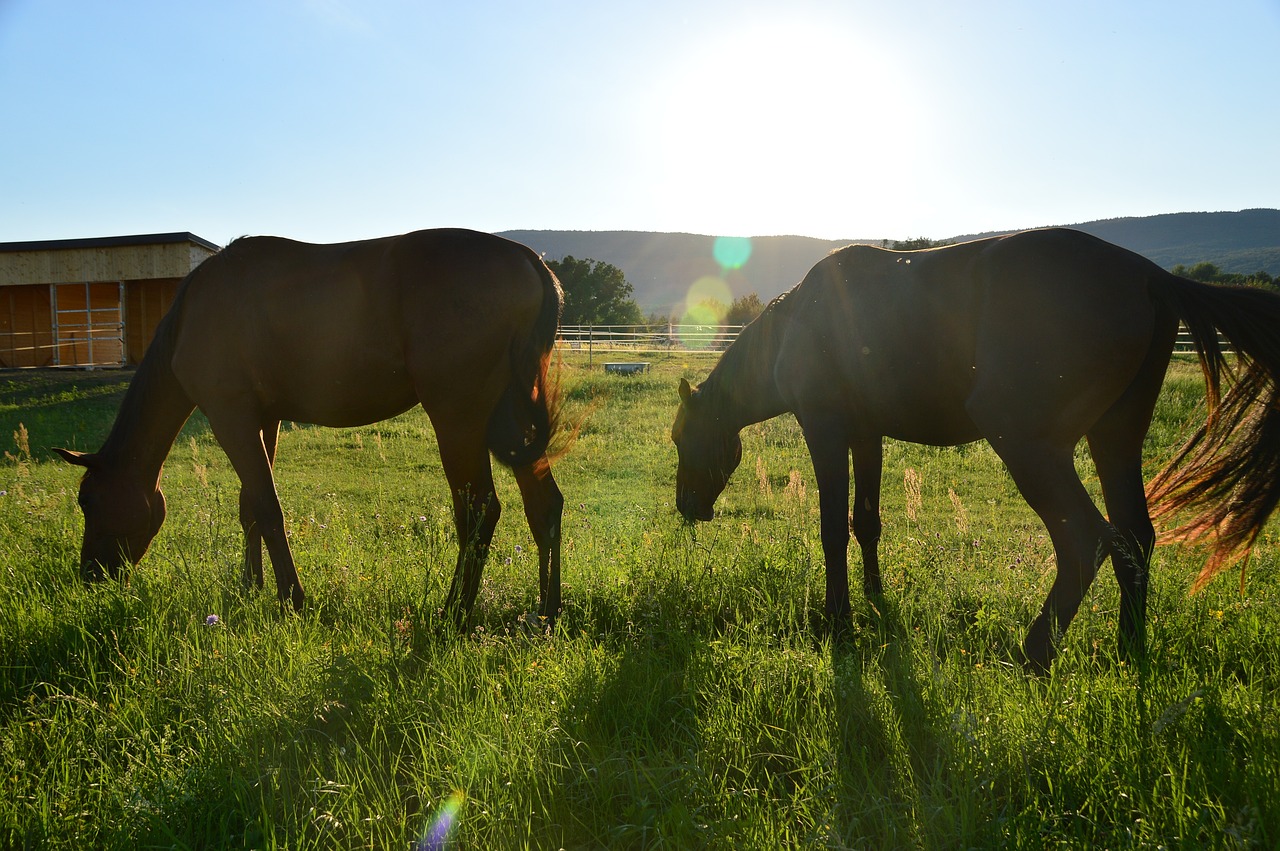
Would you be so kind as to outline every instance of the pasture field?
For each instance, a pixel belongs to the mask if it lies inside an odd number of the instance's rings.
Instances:
[[[702,380],[713,355],[655,356],[650,374],[617,377],[571,357],[561,371],[570,417],[587,417],[574,447],[554,468],[564,494],[564,615],[550,633],[534,622],[537,563],[512,476],[498,473],[504,509],[470,633],[459,637],[440,623],[456,549],[445,484],[427,420],[419,410],[371,427],[340,430],[284,425],[276,475],[309,606],[302,616],[281,614],[272,589],[246,594],[239,585],[238,482],[198,414],[178,438],[164,472],[169,520],[130,581],[85,589],[76,573],[81,521],[75,498],[78,471],[52,458],[49,446],[96,449],[110,425],[129,373],[0,372],[0,848],[432,848],[592,848],[1276,847],[1280,842],[1280,526],[1266,530],[1241,588],[1237,570],[1189,597],[1202,558],[1169,546],[1156,550],[1146,661],[1130,665],[1116,660],[1117,585],[1104,566],[1049,676],[1031,677],[1009,662],[1052,581],[1052,553],[1043,530],[985,444],[952,449],[887,444],[882,555],[887,595],[874,606],[855,594],[852,639],[833,647],[824,637],[824,582],[812,472],[794,418],[784,417],[744,431],[744,460],[720,503],[718,520],[689,532],[673,512],[675,453],[668,436],[680,376]],[[1197,368],[1182,362],[1171,372],[1148,446],[1153,470],[1203,404]],[[1078,462],[1096,493],[1083,448]]]

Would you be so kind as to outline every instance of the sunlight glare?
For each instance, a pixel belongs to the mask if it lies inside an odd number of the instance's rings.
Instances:
[[[899,189],[918,163],[925,138],[922,104],[913,101],[914,88],[898,60],[868,44],[857,32],[825,22],[782,18],[734,26],[705,40],[695,53],[674,68],[660,91],[662,177],[660,190],[666,202],[718,223],[706,233],[777,234],[767,222],[803,220],[826,223],[812,227],[808,235],[844,236],[851,209],[881,205],[906,206],[917,200]]]

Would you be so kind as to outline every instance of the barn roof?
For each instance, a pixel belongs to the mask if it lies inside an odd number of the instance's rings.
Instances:
[[[214,252],[220,251],[220,246],[189,232],[175,232],[171,233],[147,234],[73,239],[9,242],[0,242],[0,252],[41,251],[94,248],[122,247],[190,242]]]

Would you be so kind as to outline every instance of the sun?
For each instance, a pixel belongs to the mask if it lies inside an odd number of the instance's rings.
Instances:
[[[684,205],[702,205],[730,226],[740,222],[739,230],[716,229],[715,233],[766,234],[751,223],[783,219],[777,212],[803,208],[810,220],[829,219],[827,230],[840,231],[841,207],[892,194],[894,174],[908,168],[925,140],[923,110],[910,101],[908,75],[898,59],[881,51],[853,29],[811,20],[772,17],[738,25],[700,41],[684,60],[675,64],[661,87],[661,102],[657,104],[664,197]],[[834,183],[853,187],[853,191],[831,192]]]

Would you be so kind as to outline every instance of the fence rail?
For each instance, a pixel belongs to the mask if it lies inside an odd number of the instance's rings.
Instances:
[[[595,352],[635,352],[722,351],[732,343],[743,326],[739,325],[697,325],[672,323],[657,325],[633,325],[561,326],[557,343],[563,347],[591,354]]]
[[[664,324],[660,325],[635,325],[561,326],[557,343],[570,350],[588,352],[655,352],[722,351],[733,342],[743,326],[739,325],[709,325]],[[1174,352],[1194,352],[1191,336],[1184,326],[1180,326]],[[1218,335],[1223,352],[1232,353],[1232,347],[1226,339]]]

